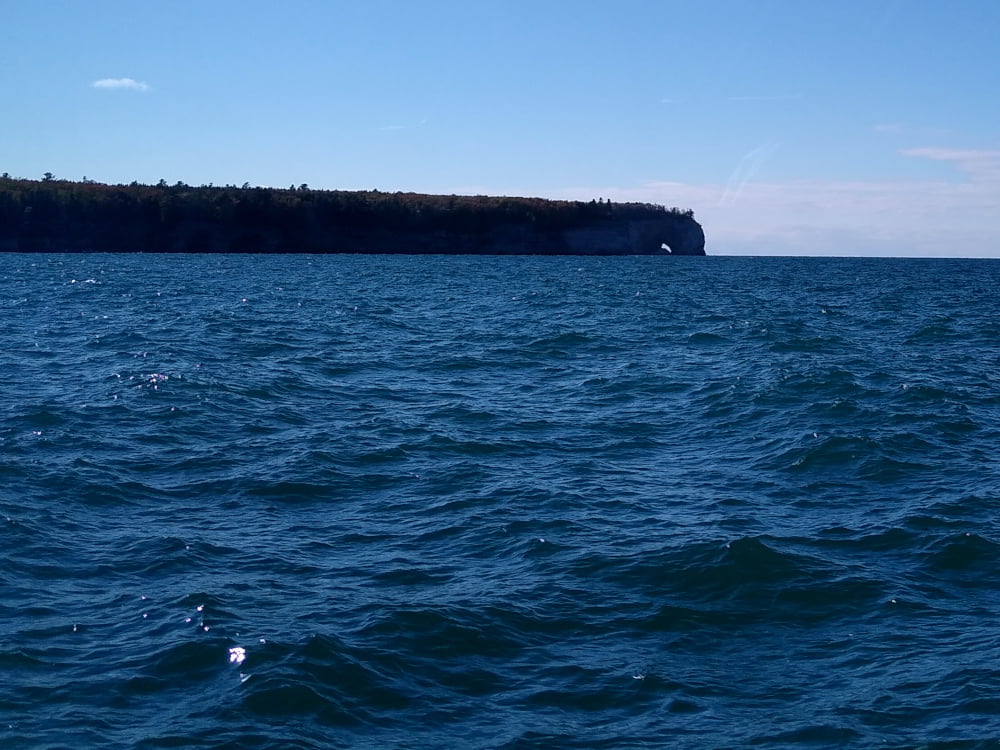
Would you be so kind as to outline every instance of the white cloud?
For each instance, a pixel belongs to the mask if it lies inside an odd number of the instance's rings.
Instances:
[[[937,147],[908,148],[900,152],[905,155],[952,163],[958,169],[967,175],[970,180],[976,182],[989,182],[1000,181],[1000,151],[990,150],[958,149]]]
[[[994,207],[1000,204],[1000,181],[840,181],[806,180],[782,182],[757,182],[750,179],[735,194],[730,185],[653,182],[626,188],[571,189],[557,192],[549,197],[585,200],[600,196],[617,201],[638,201],[692,209],[707,233],[706,250],[711,254],[1000,257],[1000,219]]]
[[[137,81],[131,78],[105,78],[94,81],[90,86],[101,89],[119,89],[139,91],[146,91],[150,89],[149,85],[144,82]]]

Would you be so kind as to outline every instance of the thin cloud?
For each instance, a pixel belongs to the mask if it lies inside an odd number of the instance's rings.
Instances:
[[[94,88],[102,89],[129,90],[144,92],[150,89],[149,85],[131,78],[105,78],[94,81],[91,85]]]
[[[728,97],[728,101],[737,102],[760,102],[779,101],[798,100],[803,98],[801,94],[781,94],[777,95],[761,95],[739,96],[732,96]]]
[[[1000,203],[1000,181],[846,181],[800,180],[785,182],[745,181],[736,200],[732,200],[733,180],[728,184],[694,184],[652,181],[629,187],[569,188],[548,196],[586,201],[598,195],[620,202],[633,201],[691,208],[705,229],[709,254],[939,256],[964,257],[990,257],[1000,255],[1000,221],[994,208]],[[745,161],[750,165],[765,152],[750,152]]]
[[[778,143],[766,143],[745,154],[740,160],[731,174],[724,192],[720,199],[721,204],[729,203],[739,197],[747,184],[767,161],[774,155],[778,148]]]
[[[382,132],[414,129],[424,126],[427,122],[427,118],[423,118],[419,123],[403,125],[402,124],[382,126],[377,129]]]
[[[904,155],[950,163],[962,172],[966,174],[971,181],[978,182],[995,182],[1000,181],[1000,151],[993,150],[960,149],[940,147],[908,148],[900,152]]]
[[[888,134],[898,134],[903,132],[904,126],[899,123],[885,123],[881,124],[877,124],[873,126],[873,131],[877,133]]]

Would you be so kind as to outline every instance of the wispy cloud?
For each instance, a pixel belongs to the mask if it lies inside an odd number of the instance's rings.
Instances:
[[[778,143],[766,143],[745,154],[737,164],[730,176],[723,194],[720,199],[720,203],[724,204],[732,201],[739,197],[746,185],[766,162],[771,158],[778,148]]]
[[[102,89],[125,90],[130,90],[144,92],[150,89],[149,84],[130,78],[105,78],[94,81],[91,85],[94,88]]]
[[[899,123],[881,123],[873,126],[872,130],[877,133],[886,134],[898,134],[904,132],[904,126]]]
[[[904,155],[951,163],[972,181],[977,182],[1000,182],[1000,151],[993,150],[960,149],[941,147],[923,147],[906,149],[900,152]]]
[[[427,122],[427,118],[423,118],[420,122],[412,124],[399,124],[382,126],[377,129],[380,131],[392,131],[412,129],[424,126]]]
[[[732,199],[733,179],[727,184],[692,184],[673,182],[650,182],[629,187],[576,188],[559,191],[548,197],[588,200],[598,195],[617,201],[640,201],[694,209],[696,217],[704,226],[709,254],[942,256],[967,257],[994,257],[1000,255],[1000,219],[994,207],[1000,203],[1000,179],[992,182],[968,180],[911,180],[859,181],[807,180],[776,182],[746,181],[739,190],[738,200]],[[755,157],[747,156],[745,161],[751,165]]]
[[[800,94],[777,94],[775,95],[753,95],[733,96],[727,97],[728,101],[737,102],[764,102],[779,101],[798,100],[804,97]]]

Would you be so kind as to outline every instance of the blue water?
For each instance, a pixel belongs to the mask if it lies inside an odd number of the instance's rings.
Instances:
[[[0,255],[0,748],[24,748],[995,748],[1000,736],[1000,263],[974,260],[92,255]]]

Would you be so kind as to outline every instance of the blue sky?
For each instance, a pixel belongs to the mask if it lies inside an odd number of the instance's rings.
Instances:
[[[846,0],[651,0],[459,2],[206,0],[140,4],[131,0],[1,1],[0,170],[19,177],[89,178],[107,182],[174,182],[415,191],[648,201],[693,209],[706,230],[710,254],[1000,256],[1000,1]]]

